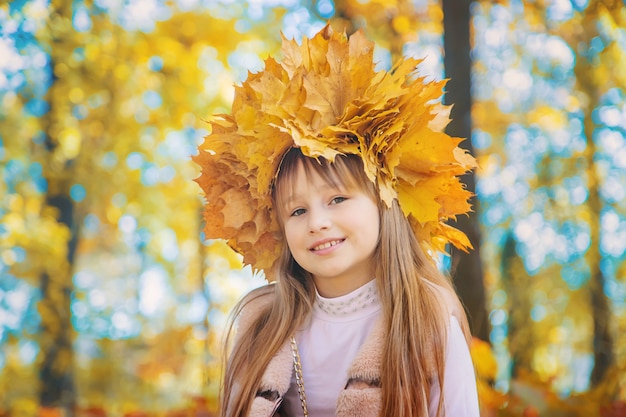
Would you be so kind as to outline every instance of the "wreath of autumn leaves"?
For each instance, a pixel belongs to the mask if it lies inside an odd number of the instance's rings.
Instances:
[[[439,102],[446,81],[427,81],[415,71],[421,60],[409,58],[402,60],[389,71],[374,71],[374,44],[359,31],[349,37],[336,33],[328,25],[310,39],[304,38],[300,45],[283,37],[283,60],[279,63],[270,57],[265,62],[265,71],[247,76],[247,80],[236,88],[231,115],[220,115],[211,123],[211,131],[199,148],[199,154],[193,159],[201,166],[201,174],[196,180],[206,195],[205,218],[205,237],[225,239],[234,250],[243,255],[243,261],[257,270],[264,270],[269,281],[273,279],[273,269],[283,244],[278,223],[273,213],[270,189],[283,155],[290,147],[299,147],[306,156],[333,161],[337,154],[357,154],[362,158],[366,174],[377,186],[381,198],[388,206],[397,198],[425,251],[444,251],[447,242],[465,251],[472,246],[465,234],[445,222],[471,210],[468,200],[471,196],[457,177],[476,167],[476,159],[457,146],[463,139],[451,137],[442,131],[449,121],[449,108]]]

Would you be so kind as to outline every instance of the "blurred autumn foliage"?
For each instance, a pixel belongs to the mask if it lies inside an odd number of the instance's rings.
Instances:
[[[228,113],[234,85],[261,67],[263,58],[278,51],[281,30],[288,39],[314,33],[329,20],[336,31],[362,29],[377,45],[375,55],[383,67],[404,55],[423,58],[422,71],[440,79],[445,72],[443,57],[444,7],[430,0],[219,1],[215,0],[16,0],[0,3],[0,401],[0,416],[90,416],[210,416],[217,410],[221,332],[229,308],[242,293],[264,280],[241,267],[241,261],[221,242],[202,239],[201,200],[194,179],[199,173],[191,160],[213,114]],[[487,341],[476,338],[472,347],[484,416],[626,416],[626,54],[626,8],[622,0],[471,1],[470,5],[471,111],[471,143],[481,166],[476,173],[476,226],[480,233],[482,305],[488,316]]]

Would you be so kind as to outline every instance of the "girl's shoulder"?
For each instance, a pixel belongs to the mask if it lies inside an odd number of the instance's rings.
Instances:
[[[445,308],[448,317],[454,317],[461,321],[462,309],[460,302],[458,297],[452,288],[448,288],[426,279],[424,280],[428,285],[428,286],[433,292],[442,304],[441,305]]]
[[[431,289],[440,303],[442,311],[446,318],[446,322],[454,325],[454,322],[458,323],[465,337],[467,344],[469,345],[471,341],[471,334],[468,321],[461,301],[454,289],[451,285],[443,285],[427,280],[425,280],[427,287]]]
[[[238,331],[248,329],[253,322],[257,319],[262,312],[267,311],[267,309],[273,302],[275,298],[275,284],[271,283],[255,289],[246,294],[238,304],[236,308],[237,325]]]

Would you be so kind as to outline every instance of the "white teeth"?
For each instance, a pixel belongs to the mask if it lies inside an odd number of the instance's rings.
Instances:
[[[336,245],[340,243],[340,241],[330,241],[315,247],[312,249],[315,251],[326,249]]]

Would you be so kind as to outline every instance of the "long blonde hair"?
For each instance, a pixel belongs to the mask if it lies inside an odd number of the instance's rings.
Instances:
[[[469,326],[449,279],[440,272],[430,258],[425,255],[396,199],[389,208],[380,199],[374,184],[366,177],[360,157],[354,156],[338,156],[332,164],[322,158],[316,160],[303,155],[299,149],[293,148],[284,156],[273,192],[274,208],[279,211],[281,198],[293,182],[297,168],[302,165],[307,173],[315,172],[334,186],[357,187],[367,193],[378,203],[380,215],[380,238],[375,252],[376,278],[381,300],[386,336],[382,354],[381,379],[383,416],[396,415],[411,417],[423,417],[428,415],[430,385],[437,384],[443,388],[446,338],[452,299],[462,328],[469,342]],[[263,372],[274,355],[309,318],[315,296],[315,289],[311,275],[298,265],[285,246],[280,258],[276,283],[254,290],[238,303],[232,312],[228,338],[232,333],[234,321],[249,303],[258,303],[262,307],[244,331],[238,333],[230,356],[225,364],[226,370],[221,393],[221,417],[246,416],[257,393]],[[437,416],[443,415],[443,391],[441,391]],[[452,296],[442,297],[442,290]]]

